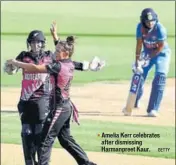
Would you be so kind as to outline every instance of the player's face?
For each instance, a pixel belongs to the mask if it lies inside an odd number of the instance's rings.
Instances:
[[[145,23],[148,28],[152,29],[154,26],[156,22],[156,21],[151,20],[153,21],[146,21]]]
[[[58,49],[56,48],[55,54],[54,52],[57,62],[59,60],[68,58],[68,54],[67,51],[66,51],[63,49]]]
[[[32,52],[37,53],[41,50],[42,46],[42,42],[40,41],[31,41],[30,45],[31,49]]]
[[[69,52],[65,50],[65,48],[62,44],[58,44],[56,46],[55,53],[54,53],[57,61],[58,60],[65,59],[69,58]]]

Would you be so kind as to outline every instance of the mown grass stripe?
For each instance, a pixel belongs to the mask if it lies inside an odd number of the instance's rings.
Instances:
[[[96,33],[72,33],[74,34],[68,33],[59,33],[60,36],[64,36],[73,35],[77,36],[90,37],[135,37],[135,35],[133,34],[104,34],[98,33],[100,34]],[[29,34],[27,33],[21,33],[15,32],[17,33],[11,32],[2,32],[1,35],[10,36],[25,36]],[[175,34],[171,34],[167,36],[169,37],[167,38],[175,38]],[[45,36],[51,36],[51,34],[49,33],[45,33]]]
[[[119,148],[128,147],[135,147],[138,145],[103,145],[102,143],[105,139],[114,141],[119,140],[124,141],[128,140],[133,141],[133,140],[142,141],[142,147],[146,148],[150,148],[151,152],[127,152],[122,154],[136,155],[146,156],[153,157],[159,157],[171,159],[175,159],[175,140],[174,142],[175,136],[175,127],[167,126],[142,125],[122,123],[102,121],[90,120],[85,120],[81,119],[81,123],[80,127],[75,124],[71,124],[72,130],[72,134],[84,150],[89,151],[101,152],[101,146],[105,146],[111,148],[116,148],[121,147]],[[1,114],[1,142],[6,143],[21,144],[20,131],[21,127],[20,122],[18,115],[9,116],[9,114]],[[103,132],[107,134],[107,132],[111,134],[115,132],[115,133],[119,134],[124,132],[128,134],[135,134],[142,133],[150,134],[154,133],[156,134],[160,134],[160,138],[141,138],[129,137],[123,138],[125,137],[113,138],[103,138],[102,135]],[[158,152],[157,148],[164,147],[170,148],[170,152]],[[57,141],[54,145],[54,147],[59,148],[61,147]],[[101,134],[98,138],[97,134]],[[121,154],[121,152],[113,152]]]

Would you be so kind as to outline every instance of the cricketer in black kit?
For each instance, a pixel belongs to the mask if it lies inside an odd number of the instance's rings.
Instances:
[[[38,73],[31,71],[27,71],[26,69],[22,69],[23,78],[22,81],[22,86],[20,100],[18,104],[18,109],[21,121],[22,127],[21,134],[22,140],[23,150],[25,161],[25,165],[33,165],[33,164],[37,165],[37,161],[35,157],[36,151],[39,158],[40,151],[39,153],[39,147],[41,143],[41,134],[42,130],[46,117],[50,111],[54,109],[53,104],[54,106],[55,81],[54,76],[47,73]],[[29,33],[27,40],[27,45],[28,51],[22,51],[16,58],[17,61],[39,65],[46,64],[52,64],[55,59],[55,55],[50,51],[45,51],[45,46],[46,40],[44,35],[42,31],[38,30],[34,30]],[[83,71],[83,63],[77,62],[73,62],[74,66],[74,70],[75,69]],[[18,67],[17,72],[20,67]]]
[[[53,76],[54,76],[55,80],[55,107],[53,111],[50,111],[43,128],[42,134],[41,145],[40,150],[39,165],[48,165],[49,163],[51,152],[51,148],[53,144],[56,137],[57,137],[62,147],[66,149],[75,159],[79,165],[97,165],[89,160],[86,154],[80,146],[78,145],[70,134],[70,119],[73,111],[75,113],[75,108],[70,100],[70,96],[69,92],[72,79],[73,79],[73,75],[75,67],[74,63],[72,62],[71,57],[73,53],[74,45],[74,38],[72,42],[68,39],[65,41],[59,41],[56,47],[55,56],[56,54],[56,61],[51,64],[41,65],[28,64],[23,62],[19,62],[15,60],[8,61],[14,65],[26,69],[27,71],[31,71],[39,73],[48,73]]]
[[[18,104],[18,110],[20,115],[22,127],[21,136],[22,137],[23,151],[26,165],[32,165],[37,163],[35,156],[36,150],[39,158],[39,150],[41,134],[42,129],[44,121],[50,110],[50,102],[51,96],[54,91],[54,78],[48,74],[29,72],[24,69],[22,71],[23,76],[22,83],[22,87],[20,100]],[[47,64],[51,63],[54,59],[53,53],[50,51],[44,51],[45,47],[45,42],[46,40],[42,31],[34,30],[29,33],[27,40],[27,45],[28,51],[22,51],[16,58],[16,60],[28,63],[41,64]]]

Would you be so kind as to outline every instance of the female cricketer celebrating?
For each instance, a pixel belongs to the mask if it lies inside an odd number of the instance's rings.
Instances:
[[[24,69],[29,72],[43,73],[47,73],[54,76],[55,82],[55,109],[51,111],[47,117],[43,130],[42,130],[40,154],[39,159],[39,165],[48,165],[49,163],[51,152],[51,148],[54,142],[55,138],[59,138],[58,139],[62,147],[66,149],[75,159],[79,165],[97,165],[88,159],[87,155],[82,148],[78,145],[70,134],[70,121],[72,114],[76,110],[70,100],[70,88],[72,80],[74,75],[75,65],[71,58],[74,51],[74,38],[68,40],[68,37],[65,41],[59,41],[56,46],[56,52],[55,50],[56,59],[53,63],[47,64],[43,64],[39,65],[26,63],[15,60],[8,60],[8,63],[13,65]]]

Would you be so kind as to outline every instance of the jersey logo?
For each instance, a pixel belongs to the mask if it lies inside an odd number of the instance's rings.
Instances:
[[[35,37],[40,33],[34,33],[33,37],[34,35]]]
[[[152,40],[156,40],[157,37],[156,36],[152,36]]]
[[[147,17],[150,22],[153,18],[152,13],[150,11],[148,14],[147,12]]]
[[[138,90],[140,83],[142,75],[140,74],[134,74],[132,80],[130,90],[130,92],[136,94]]]

